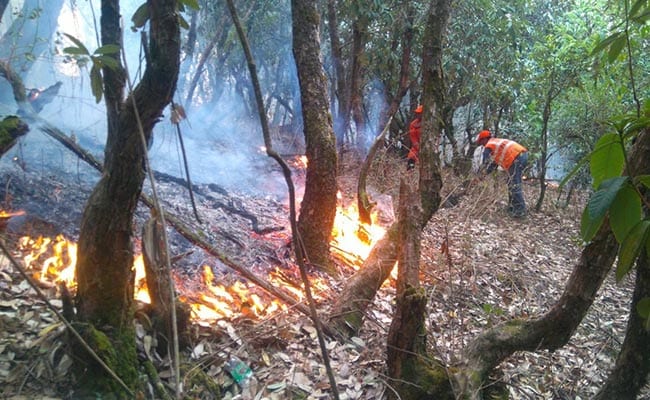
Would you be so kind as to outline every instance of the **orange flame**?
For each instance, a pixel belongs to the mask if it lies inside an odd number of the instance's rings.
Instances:
[[[21,210],[13,212],[9,212],[4,210],[0,210],[0,218],[10,218],[16,216],[24,215],[25,213],[25,211]]]
[[[371,215],[372,224],[364,224],[359,221],[359,213],[356,203],[352,203],[348,208],[338,207],[330,244],[334,253],[342,257],[356,269],[358,269],[367,257],[370,251],[377,241],[383,238],[386,230],[377,224],[377,213]]]
[[[236,281],[230,285],[218,283],[210,266],[203,265],[201,289],[197,290],[188,289],[181,293],[180,299],[191,305],[193,320],[200,322],[212,321],[243,315],[255,318],[265,317],[287,308],[286,304],[274,299],[257,287],[242,281]],[[19,248],[22,252],[25,265],[34,270],[36,278],[44,282],[63,282],[71,289],[75,288],[75,269],[77,258],[77,244],[60,235],[55,238],[41,237],[36,238],[22,237],[19,242]],[[370,225],[362,224],[358,221],[358,213],[355,203],[346,208],[339,207],[336,215],[331,244],[333,251],[355,268],[359,268],[367,256],[372,246],[385,234],[386,230],[374,223]],[[299,276],[295,270],[275,268],[267,276],[268,282],[281,288],[299,301],[304,300],[304,294]],[[135,274],[134,299],[144,303],[152,302],[147,289],[143,257],[140,255],[135,258],[133,267]],[[324,279],[313,277],[310,282],[316,300],[323,300],[323,293],[329,293],[329,283]],[[375,214],[372,221],[376,220]]]

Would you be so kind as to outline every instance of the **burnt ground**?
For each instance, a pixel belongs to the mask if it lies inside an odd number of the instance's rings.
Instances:
[[[422,247],[422,282],[430,294],[428,325],[430,353],[446,362],[453,362],[460,349],[485,328],[510,319],[537,315],[547,310],[560,295],[581,250],[578,227],[584,197],[576,195],[566,207],[556,206],[557,190],[550,188],[542,212],[531,212],[524,220],[512,220],[504,214],[505,182],[498,174],[458,195],[453,176],[445,178],[445,203],[424,231]],[[223,387],[225,398],[290,399],[329,399],[328,382],[312,323],[305,315],[292,308],[252,315],[241,298],[232,300],[232,315],[210,322],[193,323],[190,344],[182,349],[189,371],[201,370]],[[501,364],[502,378],[514,399],[587,399],[597,391],[614,362],[624,335],[632,284],[630,278],[619,285],[610,276],[602,288],[599,297],[568,345],[558,351],[518,354]],[[284,286],[298,285],[298,274],[290,259],[286,201],[271,196],[244,194],[215,185],[199,184],[196,197],[203,224],[193,221],[186,189],[170,180],[160,179],[159,192],[166,209],[182,218],[191,228],[200,229],[221,254],[261,275],[277,267]],[[66,399],[71,361],[64,353],[63,327],[4,256],[0,263],[0,399]],[[25,216],[12,218],[4,228],[8,244],[19,261],[21,254],[14,239],[23,235],[53,235],[59,232],[76,241],[83,204],[99,175],[62,151],[56,168],[40,164],[37,156],[28,161],[5,156],[0,161],[0,199],[5,209],[27,211]],[[326,341],[342,399],[380,399],[389,391],[385,375],[385,341],[391,318],[395,285],[392,281],[384,285],[373,304],[359,337],[348,342]],[[227,286],[246,281],[210,254],[198,248],[170,229],[175,279],[181,293],[194,298],[206,287],[200,280],[202,266],[208,265],[215,275],[215,280]],[[406,173],[404,161],[382,151],[373,167],[369,183],[373,197],[395,201],[399,179]],[[341,263],[342,276],[334,280],[312,272],[312,282],[322,282],[315,290],[323,315],[353,269]],[[150,333],[142,319],[136,321],[140,357],[154,361],[164,382],[169,378],[167,359],[161,359],[150,347]],[[344,200],[353,199],[359,160],[348,154],[341,163],[340,182]],[[253,378],[242,392],[222,363],[235,354],[252,369]],[[184,377],[185,390],[195,398],[212,399],[218,396],[192,384],[189,372]],[[539,190],[534,182],[524,184],[528,204],[534,204]],[[56,307],[61,304],[54,286],[45,282],[40,285]],[[268,302],[273,298],[248,282],[248,289]],[[138,227],[148,217],[146,207],[139,208],[136,220]],[[449,244],[451,258],[444,257],[439,250],[444,240]],[[260,172],[279,174],[273,169]],[[390,215],[385,201],[383,211]]]

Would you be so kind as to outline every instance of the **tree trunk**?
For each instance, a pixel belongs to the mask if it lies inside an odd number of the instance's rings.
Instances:
[[[350,91],[350,111],[352,118],[355,122],[356,134],[353,144],[357,149],[363,149],[366,144],[366,127],[363,106],[363,89],[364,83],[363,74],[365,65],[363,59],[367,37],[367,22],[365,17],[359,17],[353,24],[353,38],[351,64]]]
[[[551,90],[549,90],[543,111],[542,130],[541,139],[542,143],[541,148],[540,162],[539,166],[540,168],[538,177],[540,188],[540,193],[535,207],[535,211],[539,212],[543,204],[546,190],[546,179],[545,181],[546,174],[548,151],[548,124],[551,114],[551,103],[553,98],[551,94]]]
[[[399,74],[399,78],[397,86],[391,94],[388,88],[391,86],[389,82],[383,82],[386,88],[386,98],[388,105],[385,111],[381,114],[380,119],[379,126],[382,127],[388,124],[391,117],[397,113],[402,100],[408,91],[410,84],[410,64],[414,33],[413,27],[415,10],[411,2],[407,2],[406,6],[406,18],[404,31],[402,37],[401,45],[402,51]]]
[[[137,124],[135,104],[146,140],[151,137],[153,127],[160,118],[163,110],[173,97],[179,70],[180,36],[176,0],[149,1],[150,28],[149,59],[141,82],[123,103],[122,96],[125,80],[124,71],[104,68],[104,93],[107,107],[108,133],[105,155],[105,172],[90,196],[83,214],[81,223],[76,274],[78,286],[76,303],[79,321],[90,325],[86,332],[96,339],[107,338],[114,347],[110,349],[96,340],[90,340],[102,348],[96,349],[102,357],[113,354],[108,363],[129,387],[134,387],[137,379],[135,344],[135,333],[132,326],[133,308],[133,233],[132,218],[142,187],[144,176],[143,165],[145,150]],[[80,396],[90,393],[122,393],[113,380],[106,377],[104,372],[88,361],[88,355],[77,348],[76,372],[79,384],[78,392]],[[121,44],[119,0],[104,0],[102,4],[101,31],[102,45]]]
[[[25,134],[29,131],[29,127],[19,118],[15,116],[6,116],[0,123],[0,158],[13,147],[19,137]]]
[[[9,2],[9,0],[0,0],[0,18],[1,20],[3,16],[6,8]]]
[[[636,307],[642,299],[650,297],[650,267],[647,254],[643,251],[637,263],[637,271],[634,294],[632,298],[626,335],[613,371],[609,375],[605,384],[593,400],[606,400],[610,399],[625,400],[634,400],[641,389],[645,386],[650,368],[650,333],[646,328],[646,320],[641,317]]]
[[[334,66],[333,80],[332,84],[336,89],[336,98],[339,102],[336,111],[333,107],[331,111],[334,116],[334,130],[339,147],[344,144],[345,137],[345,133],[349,124],[349,116],[346,122],[346,110],[349,110],[349,94],[346,76],[342,57],[342,46],[338,31],[338,20],[336,12],[337,6],[337,0],[328,0],[327,4],[328,12],[329,35],[332,61]]]
[[[304,257],[311,264],[324,271],[335,274],[329,252],[329,244],[336,212],[337,176],[337,157],[335,136],[333,130],[327,95],[327,82],[320,59],[319,16],[315,0],[307,1],[294,1],[292,3],[293,38],[293,51],[299,78],[304,125],[304,133],[308,163],[306,177],[305,190],[298,222],[299,235],[304,248],[304,254],[300,249],[296,249],[298,255]]]
[[[414,181],[408,182],[403,178],[400,187],[400,201],[398,239],[399,267],[396,296],[396,307],[387,338],[387,362],[389,382],[396,392],[390,392],[395,399],[453,399],[453,393],[446,371],[441,363],[432,360],[427,356],[425,319],[427,299],[426,291],[420,287],[419,276],[419,263],[423,213]]]

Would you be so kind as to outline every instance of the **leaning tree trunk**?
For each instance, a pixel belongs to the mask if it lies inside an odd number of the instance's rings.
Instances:
[[[133,311],[133,216],[144,180],[143,166],[145,150],[140,134],[138,119],[144,132],[145,140],[150,138],[155,124],[161,117],[162,111],[170,101],[175,90],[179,70],[180,36],[176,0],[149,0],[150,32],[147,67],[140,83],[123,103],[122,97],[125,80],[124,70],[104,68],[104,94],[107,108],[108,132],[105,154],[105,171],[86,204],[81,223],[76,274],[78,286],[76,301],[77,317],[89,343],[96,345],[94,349],[119,376],[128,387],[134,387],[137,379],[135,337],[132,323]],[[95,393],[125,393],[97,365],[89,360],[88,354],[76,346],[76,371],[79,385],[78,392],[80,396]],[[102,4],[101,27],[102,45],[121,44],[120,26],[121,18],[118,0],[104,0]],[[106,348],[107,340],[112,344],[112,348]]]
[[[540,318],[532,320],[514,320],[501,325],[481,334],[469,344],[462,354],[457,370],[456,378],[463,393],[469,398],[481,399],[481,390],[490,372],[507,357],[518,351],[556,350],[566,344],[584,317],[595,298],[599,289],[616,257],[618,244],[607,223],[603,223],[598,233],[583,250],[579,261],[573,271],[562,296],[549,312]],[[636,175],[644,175],[650,173],[650,131],[646,130],[637,139],[630,156],[630,171]]]
[[[337,176],[337,161],[336,142],[333,130],[327,95],[327,82],[320,59],[319,14],[300,2],[292,5],[293,33],[293,51],[299,78],[303,116],[306,151],[308,162],[304,195],[301,205],[298,228],[304,251],[296,249],[298,255],[303,257],[311,264],[324,271],[335,273],[330,257],[329,245],[336,212]]]
[[[610,399],[625,400],[634,400],[641,389],[645,386],[650,368],[650,333],[646,328],[646,321],[639,314],[636,307],[641,299],[650,297],[650,267],[647,254],[643,251],[637,263],[637,272],[634,293],[632,299],[626,335],[613,371],[609,375],[605,384],[593,400],[606,400]]]
[[[329,323],[332,328],[347,337],[357,336],[362,326],[366,311],[384,282],[389,276],[397,260],[397,238],[398,226],[395,222],[387,231],[383,238],[378,241],[372,249],[359,271],[346,281],[346,283],[330,311]]]

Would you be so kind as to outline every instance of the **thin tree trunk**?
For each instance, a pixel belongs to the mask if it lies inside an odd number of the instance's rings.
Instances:
[[[549,89],[549,93],[544,106],[543,114],[541,142],[542,141],[540,160],[539,173],[538,177],[540,188],[540,193],[535,207],[535,211],[540,212],[545,197],[546,187],[546,179],[545,181],[546,174],[548,151],[548,124],[551,114],[551,107],[552,97]]]
[[[365,48],[367,32],[367,23],[362,16],[353,23],[353,37],[350,84],[350,109],[348,115],[350,114],[355,123],[356,131],[355,139],[352,144],[358,149],[365,147],[366,133],[366,127],[363,109],[363,89],[364,81],[363,77],[364,65],[362,61],[365,52]]]
[[[349,116],[349,93],[345,70],[343,64],[342,46],[338,31],[338,20],[336,12],[337,4],[337,0],[328,0],[327,4],[328,12],[329,35],[332,61],[334,66],[333,80],[332,84],[336,89],[336,99],[338,99],[338,106],[336,110],[332,109],[334,120],[334,130],[338,145],[343,146],[345,139],[345,133],[348,128],[349,122],[349,118],[346,121],[346,113]]]

